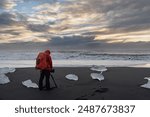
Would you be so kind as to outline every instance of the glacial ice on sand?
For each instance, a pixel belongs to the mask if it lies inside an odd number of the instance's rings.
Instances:
[[[16,69],[14,68],[9,68],[9,73],[12,73],[16,71]]]
[[[100,81],[104,80],[104,76],[102,74],[98,73],[91,73],[91,75],[92,79],[96,79]]]
[[[72,80],[77,81],[78,80],[78,76],[74,74],[69,74],[65,76],[68,80]]]
[[[6,84],[10,82],[9,78],[4,74],[0,74],[0,84]]]
[[[22,84],[28,88],[38,88],[38,86],[35,82],[34,84],[29,78],[29,80],[23,81]]]
[[[98,72],[100,73],[91,73],[91,75],[92,79],[96,79],[100,81],[104,80],[104,76],[101,74],[105,71],[107,71],[107,68],[106,67],[102,65],[98,66],[97,65],[93,65],[90,69],[93,71]]]
[[[101,72],[101,73],[108,70],[107,69],[105,66],[101,65],[99,66],[93,65],[90,69],[93,71]]]
[[[5,68],[0,68],[0,84],[6,84],[10,82],[9,78],[4,74],[11,73],[15,72],[15,68],[3,67]]]
[[[150,77],[147,77],[143,78],[149,81],[145,84],[141,85],[141,87],[150,89]]]

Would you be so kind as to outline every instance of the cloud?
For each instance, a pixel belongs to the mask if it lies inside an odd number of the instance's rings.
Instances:
[[[51,45],[55,45],[59,46],[57,45],[62,46],[71,46],[69,47],[74,46],[76,46],[74,47],[81,45],[86,45],[88,43],[93,42],[94,38],[95,37],[89,36],[84,36],[86,37],[80,36],[65,36],[63,37],[54,37],[49,41]]]
[[[104,16],[107,21],[108,19],[108,22],[107,27],[114,28],[124,28],[124,29],[132,27],[133,30],[133,27],[141,26],[145,25],[145,26],[150,23],[149,19],[150,17],[150,1],[148,0],[118,0],[114,1],[110,0],[106,1],[102,0],[101,1],[97,0],[91,0],[93,1],[87,0],[88,4],[90,4],[90,6],[89,10],[93,10],[91,11],[102,14],[106,14]]]
[[[70,51],[77,51],[84,50],[89,52],[91,51],[95,51],[104,53],[106,52],[111,53],[123,53],[134,52],[132,53],[140,52],[144,54],[145,53],[149,53],[150,47],[150,42],[131,42],[123,44],[124,43],[107,43],[105,40],[101,41],[94,41],[92,37],[83,38],[81,35],[81,37],[77,36],[79,37],[75,36],[77,37],[73,37],[77,42],[73,43],[70,42],[75,40],[72,40],[72,37],[69,37],[68,38],[66,42],[64,43],[65,38],[56,37],[51,40],[47,41],[46,43],[36,42],[36,43],[31,41],[29,42],[16,41],[12,41],[12,43],[2,44],[0,44],[0,50],[6,50],[10,51],[10,50],[24,51],[29,50],[27,51],[41,50],[39,51],[49,48],[53,51],[65,51],[63,50]],[[82,40],[80,44],[78,40],[79,39],[81,39]],[[70,40],[68,39],[70,38]],[[64,45],[65,43],[65,47]],[[19,50],[18,49],[19,47]]]
[[[9,13],[3,12],[5,13],[0,14],[0,25],[11,25],[15,23],[15,19],[14,21],[15,17],[15,15]]]
[[[30,24],[26,27],[28,27],[28,29],[34,32],[48,32],[49,28],[50,29],[49,25],[45,25],[37,24]]]
[[[39,13],[41,17],[45,16],[45,19],[51,19],[52,17],[55,22],[54,27],[57,33],[62,34],[68,34],[69,32],[73,34],[76,33],[81,32],[80,34],[88,33],[92,28],[92,30],[96,30],[96,32],[98,32],[98,27],[100,31],[103,27],[103,29],[108,29],[106,30],[108,31],[103,33],[114,32],[114,30],[119,33],[118,31],[126,32],[130,30],[130,31],[141,30],[149,29],[150,23],[149,19],[150,15],[149,16],[150,12],[149,1],[147,0],[142,1],[138,0],[125,0],[127,1],[122,0],[118,0],[114,1],[110,0],[81,0],[80,2],[73,0],[68,0],[64,2],[56,2],[52,4],[46,3],[42,4],[33,8],[37,10],[37,14]],[[60,27],[68,27],[60,31]],[[85,30],[87,27],[87,30],[81,31],[84,27]],[[41,12],[42,13],[44,13],[44,16],[42,16]]]
[[[18,1],[19,2],[22,2],[22,0],[1,0],[0,3],[0,8],[6,10],[10,10],[14,8],[16,6],[17,6]]]
[[[7,12],[4,10],[0,15],[0,26],[3,27],[0,31],[0,34],[3,34],[3,38],[0,42],[4,41],[9,40],[8,42],[17,42],[17,38],[20,41],[31,41],[35,42],[40,41],[50,43],[54,45],[67,46],[79,45],[85,47],[94,48],[94,46],[97,48],[101,47],[103,48],[107,45],[112,45],[117,48],[117,46],[122,47],[118,44],[126,45],[126,43],[130,43],[142,44],[137,42],[149,43],[150,34],[150,0],[79,0],[81,1],[75,0],[24,0],[20,5],[18,0],[6,1],[2,0],[0,3],[0,7],[4,9],[12,9],[12,12]],[[17,30],[16,27],[20,27]],[[132,45],[136,46],[135,44]]]
[[[27,17],[17,12],[4,12],[0,13],[0,25],[4,25],[8,26],[13,25],[19,25],[27,23]]]

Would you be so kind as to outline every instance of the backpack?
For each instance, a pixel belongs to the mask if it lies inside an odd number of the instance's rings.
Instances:
[[[37,57],[36,60],[36,68],[42,70],[46,69],[47,67],[47,57],[45,53],[44,52],[40,52]]]

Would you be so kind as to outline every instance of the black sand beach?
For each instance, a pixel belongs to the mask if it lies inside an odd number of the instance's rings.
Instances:
[[[53,88],[49,91],[44,90],[42,91],[37,90],[39,89],[27,88],[22,85],[22,81],[24,81],[30,79],[34,82],[38,84],[39,76],[39,71],[38,71],[33,68],[24,68],[16,69],[16,72],[7,74],[11,82],[7,84],[3,85],[0,85],[0,99],[3,100],[79,100],[132,100],[149,100],[150,98],[150,89],[145,89],[140,87],[140,85],[145,83],[148,81],[144,80],[144,77],[150,76],[150,69],[146,68],[108,68],[108,71],[104,72],[103,74],[106,80],[102,81],[94,80],[90,77],[90,73],[95,73],[89,69],[91,68],[84,67],[86,68],[81,67],[73,68],[65,67],[63,68],[55,68],[55,72],[53,75],[58,85],[58,88]],[[72,81],[65,79],[65,75],[69,74],[72,73],[78,75],[79,79],[78,81]],[[51,87],[54,87],[54,83],[51,79]]]

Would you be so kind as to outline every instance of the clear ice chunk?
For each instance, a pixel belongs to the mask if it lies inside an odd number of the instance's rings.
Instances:
[[[15,72],[15,68],[3,67],[5,68],[0,68],[0,84],[6,84],[10,82],[9,78],[4,74]]]
[[[6,84],[10,82],[9,78],[4,74],[0,74],[0,84]]]
[[[150,77],[147,77],[143,78],[149,81],[145,84],[141,85],[141,87],[150,89]]]
[[[28,88],[38,88],[38,86],[35,82],[34,84],[29,78],[29,80],[23,81],[22,84]]]
[[[77,81],[78,80],[78,76],[74,74],[69,74],[65,76],[67,78],[65,79]]]
[[[12,73],[16,71],[16,69],[14,68],[9,68],[9,73]]]
[[[93,65],[90,69],[93,71],[101,72],[101,73],[108,70],[107,69],[105,66],[101,65],[99,66]]]
[[[96,79],[100,81],[104,80],[104,76],[102,74],[98,73],[91,73],[91,75],[92,79]]]

